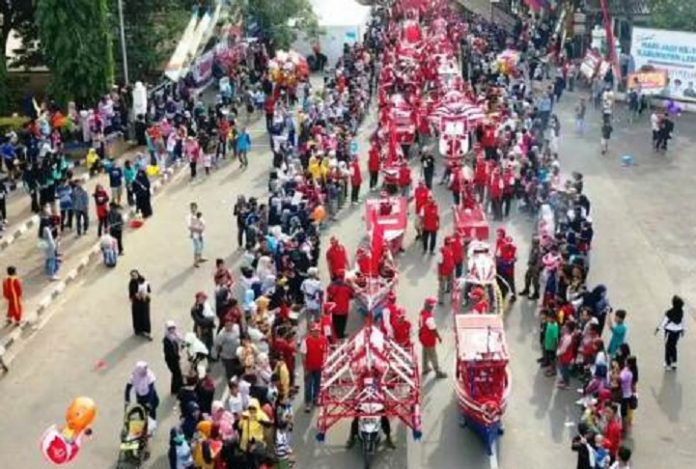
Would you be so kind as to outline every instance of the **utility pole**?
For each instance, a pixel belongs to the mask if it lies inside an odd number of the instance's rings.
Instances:
[[[123,0],[118,0],[119,23],[120,33],[120,38],[122,54],[123,72],[124,77],[125,85],[129,85],[129,76],[127,60],[127,56],[125,34],[124,22],[123,9]]]

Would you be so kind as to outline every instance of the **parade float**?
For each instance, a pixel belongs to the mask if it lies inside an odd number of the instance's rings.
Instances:
[[[319,416],[317,422],[317,441],[324,441],[326,432],[339,421],[348,419],[357,423],[364,461],[364,467],[368,468],[378,445],[382,418],[396,418],[412,429],[414,438],[419,439],[421,435],[421,408],[420,377],[417,358],[412,343],[400,344],[386,334],[375,319],[382,310],[396,283],[398,275],[394,263],[385,270],[384,256],[390,252],[385,243],[385,226],[375,217],[375,210],[369,210],[373,217],[369,237],[369,251],[363,247],[359,248],[356,271],[351,273],[350,281],[356,293],[356,298],[366,316],[363,327],[347,340],[333,345],[323,364],[319,397]]]
[[[492,454],[497,438],[503,433],[502,418],[505,411],[510,391],[509,352],[506,344],[502,316],[497,314],[463,314],[459,313],[454,315],[456,347],[455,392],[461,417],[460,422],[482,438],[488,453]]]

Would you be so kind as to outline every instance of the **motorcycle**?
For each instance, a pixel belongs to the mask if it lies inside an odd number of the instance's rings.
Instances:
[[[370,469],[371,460],[380,445],[381,437],[381,417],[371,416],[373,417],[360,417],[358,420],[358,438],[360,441],[363,457],[365,469]]]

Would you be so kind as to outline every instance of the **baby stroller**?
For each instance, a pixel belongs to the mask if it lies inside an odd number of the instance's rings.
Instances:
[[[133,469],[140,468],[150,455],[148,444],[154,426],[149,418],[147,409],[141,405],[137,404],[130,407],[126,406],[124,412],[124,424],[121,433],[121,440],[117,465],[115,469]]]

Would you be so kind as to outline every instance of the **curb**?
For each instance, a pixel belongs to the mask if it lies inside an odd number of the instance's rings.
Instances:
[[[0,253],[7,248],[30,229],[37,224],[40,218],[38,214],[34,214],[24,221],[20,223],[20,226],[15,229],[11,234],[3,236],[0,240]],[[101,173],[93,176],[88,171],[74,179],[80,179],[84,183]],[[82,160],[79,164],[85,164]],[[129,152],[125,152],[122,156]]]
[[[43,316],[52,304],[66,289],[70,284],[74,282],[89,265],[101,254],[100,244],[98,241],[80,260],[77,266],[68,272],[63,280],[56,283],[54,288],[41,300],[33,313],[26,314],[32,319],[28,319],[21,323],[19,327],[10,333],[4,344],[0,344],[0,350],[4,345],[5,351],[9,351],[14,344],[18,343],[23,334],[30,335],[39,330],[39,325]],[[176,164],[173,170],[171,168],[165,171],[161,177],[152,183],[152,188],[153,194],[157,192],[177,175],[184,164]],[[124,214],[124,223],[127,223],[135,215],[135,211],[132,207],[131,210]],[[25,226],[23,232],[26,232],[37,220],[29,220]]]

